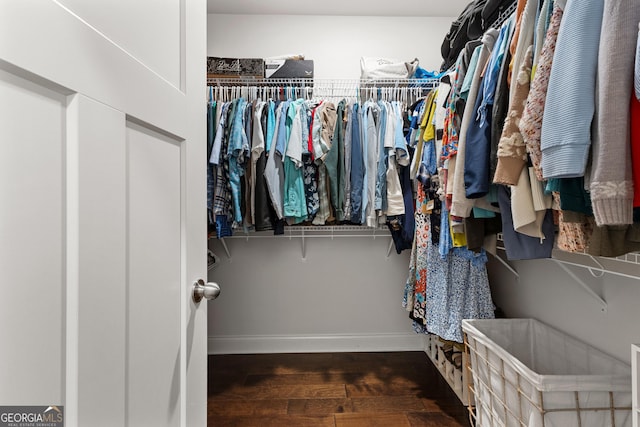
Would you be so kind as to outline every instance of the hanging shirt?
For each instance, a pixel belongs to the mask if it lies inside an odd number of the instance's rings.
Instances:
[[[355,103],[352,108],[352,122],[351,145],[351,188],[350,196],[351,222],[358,224],[362,224],[362,204],[364,176],[365,170],[361,134],[361,129],[362,109],[358,103]]]
[[[284,216],[290,219],[292,224],[297,224],[307,219],[307,208],[305,198],[305,191],[303,179],[302,160],[302,155],[304,140],[302,130],[303,126],[301,114],[303,100],[299,100],[290,104],[287,116],[287,127],[289,137],[286,143],[286,155],[283,160],[285,177],[284,184],[284,201],[283,206],[284,212]],[[306,122],[306,112],[305,114],[305,124]]]
[[[330,102],[324,102],[319,109],[319,118],[318,122],[319,130],[314,137],[314,153],[316,156],[315,161],[318,166],[318,183],[319,209],[313,222],[314,225],[324,225],[327,221],[331,221],[334,219],[331,212],[330,193],[330,186],[324,161],[327,154],[331,147],[331,142],[335,128],[337,116],[335,105]]]
[[[379,129],[378,158],[376,179],[375,188],[375,202],[374,206],[377,211],[386,211],[387,205],[387,193],[386,184],[387,186],[386,174],[388,166],[388,150],[385,146],[385,135],[387,131],[387,119],[389,116],[387,113],[387,104],[382,101],[378,101],[378,105],[380,109]]]
[[[398,166],[398,153],[403,153],[408,156],[406,149],[405,141],[402,135],[402,113],[400,103],[394,102],[391,104],[393,115],[388,116],[394,120],[395,124],[392,128],[393,134],[389,143],[385,142],[385,147],[390,144],[389,155],[389,163],[386,176],[387,186],[387,205],[386,214],[390,216],[399,216],[405,214],[405,209],[402,188],[399,175]]]
[[[208,159],[210,157],[215,137],[216,125],[216,117],[217,103],[212,99],[212,92],[210,100],[208,103],[207,108],[207,147]],[[210,225],[214,225],[213,202],[215,191],[215,177],[213,165],[207,160],[207,201],[208,223]]]
[[[241,187],[241,178],[244,174],[244,169],[245,165],[244,158],[245,154],[248,150],[248,143],[244,125],[244,113],[248,103],[242,98],[238,98],[229,139],[229,168],[231,192],[233,207],[233,220],[235,224],[241,224],[242,220],[241,203],[242,198]]]
[[[325,105],[320,103],[314,110],[312,123],[311,130],[311,150],[314,161],[321,158],[323,154],[322,148],[320,144],[320,135],[322,128],[322,110]]]
[[[251,200],[251,182],[252,178],[251,159],[251,147],[253,136],[253,122],[254,102],[248,102],[244,115],[244,124],[247,143],[246,150],[244,154],[244,174],[242,179],[243,181],[241,185],[242,193],[241,207],[242,211],[243,225],[246,231],[253,228],[253,204]]]
[[[365,187],[363,197],[363,204],[364,208],[362,220],[362,223],[366,223],[368,227],[373,227],[377,224],[374,205],[375,201],[376,167],[378,154],[378,135],[374,115],[379,114],[379,110],[376,104],[371,102],[367,108],[366,117],[366,135],[364,147],[365,151],[365,163],[366,167],[365,178]]]
[[[278,219],[284,219],[283,208],[283,198],[284,176],[282,158],[282,154],[276,152],[276,143],[272,143],[271,145],[264,174],[272,204]],[[275,113],[275,122],[278,123],[283,113],[284,103],[280,103]],[[277,140],[279,133],[279,128],[277,125],[274,129],[273,141]]]
[[[268,103],[267,129],[265,141],[265,150],[267,153],[271,151],[271,146],[275,130],[275,125],[276,121],[275,116],[275,104],[273,100],[269,100]]]
[[[327,154],[325,158],[325,165],[329,183],[329,190],[330,202],[333,210],[338,221],[344,221],[344,213],[343,209],[344,203],[344,117],[345,100],[339,102],[336,112],[336,120],[331,149]]]
[[[434,93],[432,90],[427,96],[420,109],[419,119],[418,122],[419,134],[411,162],[409,176],[412,181],[417,178],[420,167],[420,161],[424,148],[424,139],[425,127],[427,126],[427,122],[430,122],[429,117],[434,117],[430,115],[430,110],[433,105],[433,99]]]
[[[226,124],[226,117],[230,103],[223,103],[221,110],[222,112],[219,118],[217,128],[215,132],[215,136],[210,153],[209,162],[214,165],[218,165],[220,160],[220,154],[224,132]]]
[[[303,154],[304,170],[303,175],[305,190],[308,218],[313,220],[319,209],[318,178],[318,171],[317,166],[314,161],[313,152],[314,129],[317,118],[318,105],[310,110],[309,129],[307,147],[307,152]],[[319,135],[319,126],[315,133]]]
[[[392,104],[394,109],[396,123],[395,126],[395,137],[394,135],[395,144],[396,158],[399,166],[409,166],[411,160],[403,130],[404,125],[403,120],[403,107],[401,103],[395,100]]]
[[[213,205],[214,215],[227,215],[229,211],[230,193],[227,195],[227,180],[224,171],[225,167],[228,171],[228,163],[221,161],[220,151],[226,146],[225,129],[227,125],[227,117],[231,103],[224,103],[221,109],[222,111],[218,125],[211,157],[210,162],[212,165],[217,166],[215,171],[216,175],[216,182]],[[217,151],[217,154],[213,154]]]
[[[282,113],[279,118],[276,124],[278,133],[275,137],[276,151],[282,158],[285,154],[285,150],[286,142],[288,140],[290,128],[287,131],[287,120],[289,108],[291,101],[286,101],[282,103]]]
[[[229,164],[226,158],[228,143],[229,116],[232,116],[233,103],[227,103],[223,105],[215,140],[214,145],[218,143],[218,155],[212,164],[216,165],[215,170],[215,188],[213,204],[213,212],[215,216],[216,228],[216,234],[218,238],[221,238],[232,235],[231,225],[229,219],[231,212],[231,193],[229,183]]]
[[[267,153],[264,149],[256,161],[256,173],[255,171],[256,183],[254,209],[255,218],[254,225],[256,231],[261,231],[274,230],[274,224],[276,224],[276,215],[271,202],[269,192],[264,174],[267,161]],[[262,109],[262,113],[260,117],[260,130],[263,136],[267,134],[267,125],[269,109],[267,103]]]
[[[345,220],[350,219],[351,215],[351,154],[352,122],[352,106],[348,105],[346,108],[346,126],[344,138],[344,167],[345,165],[344,174],[344,216]]]
[[[250,208],[251,216],[250,218],[251,224],[255,224],[255,208],[257,161],[264,152],[265,148],[265,139],[261,124],[261,119],[266,103],[264,102],[258,102],[254,111],[253,130],[251,153],[250,180]]]

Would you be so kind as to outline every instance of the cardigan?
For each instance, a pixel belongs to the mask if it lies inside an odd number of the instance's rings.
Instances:
[[[524,139],[520,131],[519,126],[529,90],[533,56],[533,46],[530,44],[525,55],[525,59],[519,68],[516,80],[512,84],[515,88],[509,111],[506,118],[497,151],[498,161],[494,177],[492,182],[507,185],[517,185],[520,173],[527,163],[527,157]]]

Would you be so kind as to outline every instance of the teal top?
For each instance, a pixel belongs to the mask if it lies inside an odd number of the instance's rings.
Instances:
[[[283,159],[285,180],[284,181],[284,216],[291,219],[292,224],[296,224],[307,220],[307,209],[301,157],[304,149],[303,128],[301,113],[304,113],[303,100],[299,99],[291,103],[287,111],[286,126],[286,140],[285,155]]]

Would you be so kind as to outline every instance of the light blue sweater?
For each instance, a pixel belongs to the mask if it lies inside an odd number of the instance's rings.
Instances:
[[[541,130],[542,172],[545,179],[584,176],[591,143],[591,127],[595,109],[595,92],[599,45],[603,15],[604,0],[568,0],[559,31],[550,77]]]

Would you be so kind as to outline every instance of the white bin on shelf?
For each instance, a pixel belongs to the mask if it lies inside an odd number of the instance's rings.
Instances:
[[[463,320],[462,326],[469,355],[475,405],[476,426],[483,427],[539,427],[581,427],[632,426],[631,407],[632,399],[630,366],[588,345],[533,319],[491,319],[487,320]]]

